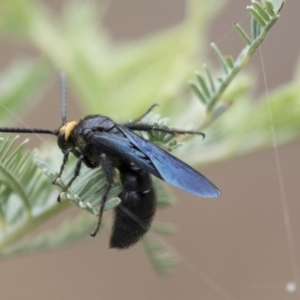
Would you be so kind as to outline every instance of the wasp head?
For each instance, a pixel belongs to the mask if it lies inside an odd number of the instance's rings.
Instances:
[[[70,121],[68,122],[67,122],[60,127],[58,131],[58,140],[57,140],[59,148],[61,149],[64,154],[68,149],[75,147],[71,144],[73,143],[70,140],[70,136],[71,138],[74,128],[77,126],[78,122],[79,121]]]

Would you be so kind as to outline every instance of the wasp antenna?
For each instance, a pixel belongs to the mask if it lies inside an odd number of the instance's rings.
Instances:
[[[22,133],[39,134],[45,134],[58,135],[58,133],[56,133],[56,131],[46,129],[28,128],[23,128],[5,127],[0,127],[0,132],[13,133]]]
[[[61,103],[62,121],[62,125],[66,123],[67,119],[66,121],[66,77],[64,72],[61,72],[60,76],[61,90]]]

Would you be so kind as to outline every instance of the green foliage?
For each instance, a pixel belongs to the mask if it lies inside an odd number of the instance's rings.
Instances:
[[[204,67],[206,73],[208,84],[206,82],[205,78],[200,74],[196,72],[197,83],[190,81],[190,85],[199,99],[204,105],[206,108],[207,113],[206,118],[206,122],[210,122],[221,113],[228,108],[228,106],[216,107],[217,102],[223,97],[223,94],[228,86],[235,77],[238,72],[247,64],[249,60],[264,40],[267,34],[279,17],[278,13],[273,8],[271,1],[267,1],[269,9],[268,9],[256,1],[252,1],[253,5],[247,7],[252,16],[251,22],[252,26],[252,37],[250,38],[240,25],[236,23],[234,25],[237,30],[246,43],[246,47],[241,52],[236,61],[233,61],[232,57],[223,55],[216,45],[213,42],[211,45],[219,60],[224,72],[222,75],[215,79],[205,64]]]
[[[204,64],[204,72],[196,72],[196,81],[189,82],[199,102],[189,95],[186,82],[190,77],[195,64],[195,56],[199,57],[204,49],[205,41],[200,41],[208,24],[225,2],[217,0],[206,1],[188,0],[186,19],[179,25],[144,40],[117,45],[111,41],[107,32],[100,26],[98,20],[105,10],[90,1],[70,1],[65,3],[61,15],[57,16],[39,2],[31,0],[3,0],[0,5],[0,35],[15,37],[15,41],[28,43],[39,51],[39,57],[36,61],[24,58],[8,67],[0,79],[0,102],[3,106],[0,110],[1,124],[12,122],[6,108],[19,115],[41,98],[40,94],[49,83],[50,76],[64,70],[72,87],[81,100],[79,104],[86,113],[97,112],[123,121],[140,115],[154,102],[159,103],[159,114],[153,113],[146,116],[145,121],[168,126],[170,121],[159,116],[168,116],[179,127],[202,129],[207,127],[205,141],[200,137],[174,137],[168,134],[154,132],[143,136],[162,147],[175,152],[178,156],[192,164],[205,164],[270,146],[271,140],[269,129],[269,106],[264,99],[256,103],[245,101],[252,83],[248,75],[236,76],[255,52],[277,20],[284,1],[276,0],[253,1],[248,8],[251,15],[251,37],[239,24],[234,25],[246,45],[236,60],[222,54],[216,45],[211,44],[224,70],[218,77]],[[14,141],[0,139],[0,213],[1,227],[0,254],[2,258],[64,246],[86,237],[96,220],[102,194],[106,183],[100,170],[82,169],[80,178],[75,181],[70,190],[62,195],[63,201],[59,205],[56,200],[59,191],[50,184],[61,164],[62,156],[55,145],[40,150],[38,154],[24,153],[24,144],[17,146]],[[296,103],[299,94],[300,78],[298,73],[294,82],[271,93],[269,99],[279,142],[286,142],[298,136],[300,112]],[[168,224],[154,225],[143,241],[146,251],[157,272],[162,275],[170,274],[177,260],[175,252],[164,241],[153,233],[170,234],[173,230]],[[69,203],[90,212],[59,225],[56,229],[30,236],[34,229],[70,206]],[[172,205],[172,198],[164,183],[154,178],[160,208]],[[105,210],[118,205],[120,188],[117,182],[109,197]],[[74,170],[75,161],[70,161],[59,184],[62,188]]]
[[[33,163],[33,153],[23,153],[26,142],[21,143],[20,145],[16,146],[17,137],[11,141],[1,138],[0,143],[0,152],[1,156],[0,161],[0,186],[1,192],[0,196],[1,210],[0,214],[1,222],[1,235],[0,250],[2,257],[9,253],[8,246],[17,241],[47,219],[66,207],[66,203],[59,207],[55,203],[53,195],[53,191],[46,177],[41,176],[41,170]]]
[[[20,120],[30,107],[24,105],[27,101],[31,101],[32,105],[40,98],[40,94],[45,88],[47,84],[50,73],[50,64],[45,60],[35,60],[37,61],[29,60],[16,60],[0,75],[0,117],[2,124],[6,124],[11,121],[11,117],[10,112],[12,111]]]

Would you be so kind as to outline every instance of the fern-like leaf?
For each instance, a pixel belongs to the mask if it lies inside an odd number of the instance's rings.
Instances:
[[[282,7],[284,2],[283,0],[267,0],[260,3],[258,1],[252,0],[252,5],[247,7],[251,14],[251,37],[249,37],[242,27],[236,23],[235,27],[245,42],[246,46],[235,61],[229,56],[224,56],[217,46],[213,42],[211,45],[218,58],[223,69],[223,74],[214,79],[206,65],[204,67],[207,77],[207,81],[201,74],[196,73],[197,82],[191,81],[189,83],[196,95],[206,108],[206,121],[202,126],[202,127],[206,126],[229,107],[225,105],[217,106],[217,104],[223,95],[227,87],[236,76],[237,74],[248,62],[265,38],[270,30],[279,18],[279,11]]]

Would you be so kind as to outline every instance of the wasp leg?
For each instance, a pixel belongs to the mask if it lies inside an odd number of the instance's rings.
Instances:
[[[73,149],[69,149],[64,153],[63,162],[59,172],[55,179],[52,182],[52,184],[57,184],[57,179],[60,178],[64,170],[65,165],[68,163],[68,158],[70,153],[72,153],[79,159],[81,155],[77,150]],[[89,161],[86,160],[86,158],[84,158],[84,162],[86,163],[89,168],[90,166]]]
[[[159,105],[157,104],[153,104],[148,110],[139,117],[132,121],[127,123],[121,124],[129,128],[128,126],[133,125],[140,122],[143,118],[147,115],[157,106]]]
[[[141,123],[137,124],[133,123],[129,123],[124,125],[125,126],[131,130],[140,131],[157,131],[162,132],[169,133],[173,135],[180,134],[190,134],[199,135],[203,136],[204,139],[205,135],[205,134],[201,132],[190,130],[179,129],[177,128],[160,127],[156,125],[152,124]]]
[[[140,122],[140,120],[141,120],[147,115],[157,106],[159,105],[155,103],[156,104],[151,105],[149,109],[143,114],[139,117],[137,118],[132,122],[133,124],[136,123]]]
[[[61,200],[61,193],[67,191],[70,186],[71,186],[75,179],[79,176],[82,162],[85,158],[83,155],[80,155],[76,164],[74,174],[70,181],[68,183],[59,194],[57,200],[59,203]]]
[[[70,149],[68,150],[64,153],[63,162],[60,168],[60,170],[58,174],[52,182],[52,184],[57,184],[57,179],[60,178],[63,172],[65,165],[67,164],[69,155],[72,150]]]
[[[105,204],[106,203],[108,194],[114,182],[113,178],[114,176],[114,168],[111,163],[107,158],[106,154],[102,153],[104,154],[101,154],[101,165],[107,181],[107,186],[105,190],[104,194],[102,198],[99,211],[98,220],[96,227],[93,233],[89,234],[93,237],[95,237],[98,232],[100,228],[103,212]]]

